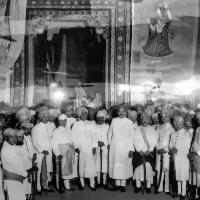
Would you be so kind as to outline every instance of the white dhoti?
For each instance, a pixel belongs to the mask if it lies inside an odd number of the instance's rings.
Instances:
[[[24,190],[23,184],[17,181],[15,181],[5,180],[5,185],[7,193],[9,197],[9,200],[26,200],[26,198]]]

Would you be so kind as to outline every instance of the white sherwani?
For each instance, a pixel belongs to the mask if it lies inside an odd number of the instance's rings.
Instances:
[[[59,126],[59,127],[54,130],[52,140],[51,142],[52,146],[53,153],[54,153],[57,158],[60,155],[62,155],[59,149],[58,145],[61,144],[74,144],[74,137],[70,128],[68,127]],[[76,158],[73,169],[73,174],[68,176],[64,176],[65,179],[72,179],[77,177],[77,156]],[[66,161],[66,157],[63,157],[62,162],[62,168],[64,168]]]
[[[138,126],[137,122],[136,121],[134,124],[133,122],[134,131]]]
[[[102,147],[102,173],[107,173],[108,169],[108,151],[107,147],[108,143],[108,135],[109,125],[107,124],[98,125],[97,123],[96,128],[97,140],[103,142],[104,142],[105,146]],[[101,172],[101,164],[100,151],[100,147],[98,147],[97,150],[97,158],[96,162],[97,166],[97,172]]]
[[[150,151],[152,152],[154,148],[155,148],[158,141],[158,134],[155,129],[154,127],[150,126],[144,127],[142,126],[143,129],[146,135],[146,137],[150,146],[149,150],[144,140],[141,132],[140,127],[136,128],[133,136],[133,141],[135,149],[138,152],[142,151],[145,153],[146,151]],[[143,165],[140,165],[135,169],[133,179],[144,181],[144,172]],[[146,180],[150,182],[154,181],[153,180],[153,171],[151,166],[149,162],[147,162],[146,165]]]
[[[113,119],[108,133],[108,144],[110,145],[109,162],[109,177],[115,179],[128,179],[133,175],[132,164],[132,158],[127,157],[129,156],[129,151],[134,151],[133,142],[133,135],[134,127],[132,121],[127,118],[120,118],[118,117]]]
[[[25,177],[27,177],[28,174],[26,170],[26,167],[20,153],[19,147],[14,145],[13,146],[9,144],[5,141],[2,147],[1,152],[1,157],[3,168],[3,169],[8,171],[9,172]],[[6,180],[5,181],[5,186],[9,196],[9,200],[26,200],[24,188],[22,183],[18,181]]]
[[[30,135],[26,136],[24,134],[24,143],[26,144],[28,152],[29,152],[29,156],[32,160],[34,153],[36,153],[36,151],[33,145],[32,140]]]
[[[71,128],[73,124],[77,121],[76,118],[70,117],[72,118],[67,118],[67,122],[66,126],[70,128]]]
[[[79,172],[80,177],[88,178],[92,178],[96,176],[96,166],[94,157],[92,151],[93,148],[97,148],[98,146],[97,137],[96,139],[95,132],[95,125],[88,121],[83,121],[82,120],[75,122],[73,125],[72,131],[75,138],[75,147],[80,149]]]
[[[158,152],[159,149],[163,149],[167,152],[164,154],[163,155],[163,167],[162,171],[169,171],[169,159],[170,155],[168,154],[169,150],[169,147],[170,135],[175,132],[175,131],[171,124],[169,123],[160,125],[157,127],[157,131],[159,135],[159,139],[156,148]],[[158,170],[160,170],[160,156],[157,152],[156,155],[156,165],[155,169]]]
[[[2,177],[2,173],[1,160],[0,161],[0,199],[5,200],[3,188],[3,182]]]
[[[177,148],[178,152],[174,155],[175,157],[175,162],[176,176],[176,180],[179,181],[187,181],[189,178],[189,161],[187,157],[187,155],[189,152],[191,141],[190,133],[186,130],[185,129],[181,129],[181,130],[174,132],[176,133],[171,134],[171,136],[169,148],[172,149],[173,147]]]
[[[53,131],[53,127],[49,123],[45,124],[41,122],[40,123],[34,126],[32,130],[32,135],[31,133],[33,145],[35,148],[37,152],[38,171],[38,173],[41,173],[41,169],[42,159],[44,155],[44,154],[41,153],[45,150],[49,152],[49,155],[46,156],[47,166],[47,172],[52,172],[52,153],[51,142]]]
[[[56,128],[55,123],[53,122],[48,122],[49,125],[53,127],[52,128],[54,131]]]

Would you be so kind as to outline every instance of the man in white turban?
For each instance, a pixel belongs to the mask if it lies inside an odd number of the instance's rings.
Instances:
[[[129,119],[133,122],[134,130],[138,127],[137,120],[137,112],[135,111],[129,111],[128,116]]]
[[[99,110],[97,113],[97,118],[96,131],[98,143],[97,154],[96,166],[97,168],[97,178],[98,186],[101,187],[101,172],[103,175],[103,187],[104,189],[108,189],[106,181],[107,177],[108,169],[108,147],[107,149],[108,141],[108,135],[109,125],[107,124],[105,124],[105,122],[107,115],[107,111],[105,110]]]
[[[44,156],[46,157],[47,173],[47,175],[48,179],[46,184],[47,186],[43,189],[47,189],[50,192],[54,192],[48,187],[48,183],[51,182],[51,174],[53,170],[52,165],[52,154],[51,141],[53,132],[53,128],[48,122],[49,118],[49,114],[48,109],[40,109],[42,110],[38,113],[38,117],[40,121],[37,125],[35,125],[31,131],[32,132],[31,137],[32,135],[32,140],[34,148],[36,149],[37,155],[38,169],[37,180],[41,180],[40,178],[41,174],[42,162]],[[37,181],[37,192],[40,196],[41,194],[41,185],[40,181]]]
[[[51,140],[53,152],[57,158],[57,162],[58,164],[58,160],[62,160],[62,177],[64,180],[64,185],[66,190],[70,191],[74,191],[75,190],[70,188],[70,180],[77,177],[77,155],[75,161],[75,143],[71,128],[70,128],[66,126],[67,121],[67,117],[65,114],[61,114],[58,119],[59,123],[59,127],[54,130],[52,140]],[[57,188],[59,188],[59,177],[57,172],[56,177]],[[57,163],[57,167],[58,169],[58,165]],[[59,169],[55,170],[58,171],[58,170]]]
[[[73,106],[68,106],[66,111],[67,119],[67,127],[71,128],[73,124],[77,121],[76,118],[75,118],[72,116],[73,112]]]
[[[78,188],[83,191],[84,187],[84,178],[89,178],[90,180],[90,186],[92,191],[96,191],[95,185],[95,181],[94,177],[96,177],[96,165],[94,157],[96,153],[96,149],[98,146],[98,142],[97,142],[95,126],[93,123],[87,121],[88,110],[87,109],[83,107],[79,107],[77,111],[77,114],[80,119],[81,120],[74,123],[72,128],[73,134],[75,138],[76,153],[80,154],[79,162],[78,177],[80,178],[81,186]]]
[[[49,112],[49,122],[48,122],[52,127],[54,131],[56,127],[54,121],[55,123],[56,112],[55,114],[55,109],[50,109],[48,110]]]
[[[191,141],[190,133],[182,127],[184,127],[184,121],[183,117],[179,116],[174,119],[174,127],[176,131],[177,132],[172,133],[171,136],[169,146],[170,152],[174,157],[175,164],[176,180],[178,183],[178,190],[177,197],[180,197],[180,199],[186,199],[186,182],[188,181],[189,177],[189,161],[187,157],[187,156],[189,152]]]
[[[89,108],[88,111],[88,121],[95,125],[96,125],[96,123],[94,119],[95,118],[95,114],[96,110],[92,108]]]
[[[115,179],[115,186],[111,189],[109,190],[114,191],[119,190],[122,192],[126,192],[125,186],[126,184],[126,180],[132,177],[133,175],[132,164],[133,150],[134,152],[133,141],[133,137],[134,127],[132,121],[127,118],[126,117],[127,113],[127,109],[125,105],[120,105],[118,108],[118,116],[120,117],[114,118],[113,118],[108,134],[108,146],[110,150],[109,157],[109,177],[113,179]]]
[[[188,112],[188,116],[192,118],[193,120],[194,118],[196,114],[196,113],[192,110]]]
[[[153,113],[151,116],[151,118],[153,122],[152,128],[153,127],[156,129],[159,124],[159,118],[158,113]]]

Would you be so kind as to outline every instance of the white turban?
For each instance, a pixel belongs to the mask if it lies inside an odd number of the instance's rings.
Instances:
[[[23,108],[19,110],[16,114],[16,119],[20,122],[22,122],[29,118],[30,119],[31,118],[31,114],[29,109],[27,108]]]
[[[153,119],[156,117],[158,117],[158,113],[153,113],[151,116],[152,120]]]
[[[188,116],[197,114],[192,110],[190,112],[189,110]]]
[[[200,119],[200,112],[197,112],[196,114],[196,118],[199,119]]]
[[[35,115],[36,113],[36,111],[34,110],[30,110],[31,116]]]
[[[64,120],[68,118],[67,117],[65,114],[61,114],[58,119],[60,120]]]
[[[82,113],[83,112],[87,112],[88,114],[88,110],[84,107],[79,107],[77,110],[77,115],[80,117]]]
[[[137,117],[137,112],[135,111],[130,111],[128,115],[129,120],[130,119],[136,117]]]
[[[186,114],[188,113],[188,110],[184,107],[183,107],[179,110],[182,112]]]
[[[51,116],[55,116],[55,111],[56,110],[52,109],[47,110],[49,111],[49,115]]]
[[[97,118],[100,117],[104,117],[104,119],[105,121],[107,116],[107,112],[104,108],[104,110],[99,110],[97,113]]]
[[[3,134],[4,138],[6,136],[15,136],[16,134],[16,130],[15,130],[11,128],[6,128],[8,129],[4,130]]]
[[[200,104],[198,104],[197,106],[198,110],[200,108]]]

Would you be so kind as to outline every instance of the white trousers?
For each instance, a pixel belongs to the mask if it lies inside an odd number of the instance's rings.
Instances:
[[[163,191],[163,184],[164,178],[165,176],[165,181],[164,190],[165,192],[169,192],[169,172],[167,171],[163,172],[162,173],[160,185],[158,191],[161,192]],[[159,182],[160,171],[158,169],[157,174],[157,185]]]
[[[41,173],[37,173],[37,191],[41,191],[41,184],[40,179]],[[48,189],[48,182],[52,181],[51,180],[51,174],[49,173],[47,173],[47,188],[43,188],[46,189]]]
[[[9,199],[10,200],[26,200],[26,198],[24,190],[23,184],[17,181],[5,180],[5,185],[6,189]]]
[[[124,180],[115,180],[115,185],[117,186],[121,186],[125,187],[126,185],[126,179],[122,179]]]
[[[103,185],[107,185],[106,184],[107,173],[103,173]],[[97,173],[97,181],[99,185],[101,182],[101,173]]]
[[[24,190],[26,195],[30,195],[32,193],[31,188],[31,183],[28,182],[28,178],[25,178],[23,182]]]
[[[90,182],[90,187],[93,188],[95,187],[95,181],[94,176],[93,178],[89,178]],[[80,181],[83,188],[85,184],[84,183],[84,178],[80,178]]]
[[[72,179],[64,179],[64,185],[66,189],[70,189],[70,180]],[[58,189],[59,187],[59,177],[60,176],[56,175],[56,183]]]
[[[141,186],[141,181],[140,180],[136,180],[136,187],[140,188]],[[148,188],[151,188],[151,185],[152,181],[147,181],[146,185],[147,183],[146,187]]]
[[[186,181],[178,181],[178,194],[180,194],[184,196],[186,195]]]

